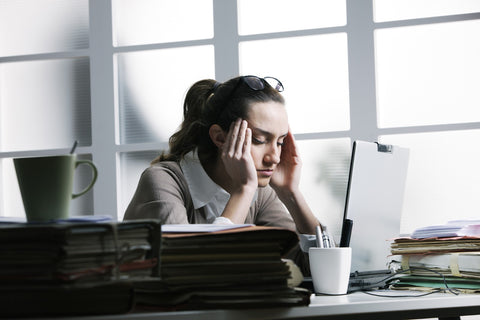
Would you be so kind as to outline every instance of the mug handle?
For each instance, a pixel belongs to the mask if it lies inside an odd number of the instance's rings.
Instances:
[[[81,192],[72,194],[72,199],[74,199],[88,192],[93,186],[96,181],[98,173],[97,169],[93,162],[92,162],[88,160],[76,160],[75,165],[75,170],[79,165],[84,164],[86,164],[90,166],[92,169],[93,174],[93,178],[89,185],[83,190]]]

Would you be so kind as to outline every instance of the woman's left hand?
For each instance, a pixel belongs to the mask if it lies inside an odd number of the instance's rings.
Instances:
[[[287,193],[292,193],[298,190],[300,180],[302,163],[294,137],[291,131],[289,130],[288,134],[285,138],[281,154],[280,161],[274,172],[270,181],[270,184],[279,195]]]
[[[320,223],[311,210],[299,188],[299,184],[300,180],[302,163],[299,155],[299,151],[292,133],[290,129],[285,139],[279,163],[272,176],[270,184],[293,218],[299,233],[308,234],[315,234],[315,229]]]

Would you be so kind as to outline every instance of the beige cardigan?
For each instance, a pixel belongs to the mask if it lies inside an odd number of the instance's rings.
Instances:
[[[193,204],[185,178],[178,163],[167,161],[155,163],[144,171],[141,177],[136,191],[131,202],[126,211],[124,219],[143,219],[147,218],[160,219],[162,224],[193,223],[206,223],[205,215],[202,209],[194,209]],[[269,186],[258,189],[258,195],[251,207],[244,223],[266,226],[275,226],[295,230],[295,225],[292,218],[283,205],[272,188]]]

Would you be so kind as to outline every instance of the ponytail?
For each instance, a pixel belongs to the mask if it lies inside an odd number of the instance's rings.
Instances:
[[[217,82],[211,79],[206,79],[197,82],[191,86],[186,95],[183,107],[183,115],[184,119],[180,129],[169,138],[169,153],[164,152],[151,163],[162,161],[178,161],[186,154],[198,147],[204,146],[208,149],[215,148],[208,135],[209,124],[205,116],[209,113],[205,111],[208,99],[213,95],[213,91]]]

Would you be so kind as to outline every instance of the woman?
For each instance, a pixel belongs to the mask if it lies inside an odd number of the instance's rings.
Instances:
[[[301,162],[294,138],[289,128],[287,115],[282,94],[283,86],[280,81],[272,77],[241,76],[220,84],[214,80],[201,80],[194,84],[187,93],[184,104],[184,120],[179,130],[170,139],[170,150],[153,161],[151,166],[142,174],[137,190],[125,213],[125,219],[151,218],[160,219],[163,224],[178,223],[196,223],[251,224],[282,227],[294,230],[301,234],[314,234],[319,222],[310,209],[299,189]]]

